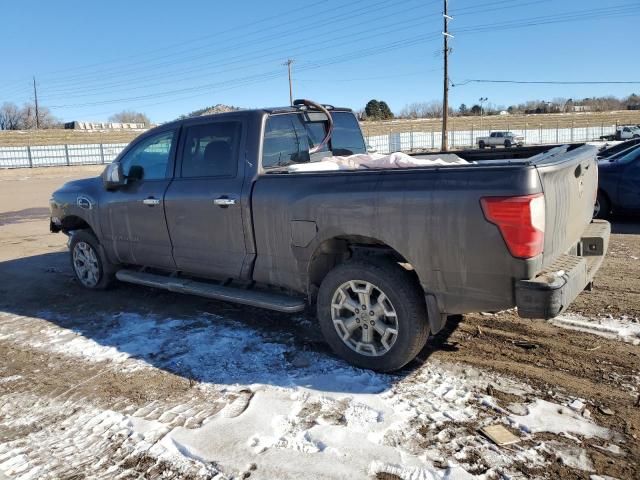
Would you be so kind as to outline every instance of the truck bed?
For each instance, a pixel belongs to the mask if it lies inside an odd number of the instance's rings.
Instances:
[[[573,150],[561,147],[528,159],[485,161],[473,164],[403,169],[287,174],[268,174],[259,176],[254,184],[251,205],[256,258],[253,268],[253,277],[256,281],[288,287],[296,291],[306,291],[312,281],[311,260],[337,241],[372,240],[397,252],[416,272],[425,291],[435,294],[442,311],[452,314],[509,308],[515,305],[514,281],[533,278],[579,242],[581,234],[590,222],[597,186],[596,147],[584,146]],[[481,198],[529,195],[544,193],[546,206],[544,252],[534,258],[518,259],[509,254],[500,230],[486,219],[480,203]]]

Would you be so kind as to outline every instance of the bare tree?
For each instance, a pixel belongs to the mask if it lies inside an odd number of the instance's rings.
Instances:
[[[400,113],[400,118],[438,118],[442,117],[443,110],[442,107],[442,103],[436,100],[429,102],[416,102],[406,105]]]
[[[25,104],[20,108],[14,103],[5,102],[0,109],[0,130],[26,130],[36,128],[35,106],[29,103]],[[38,124],[40,128],[53,128],[59,126],[60,122],[53,116],[48,108],[43,106],[39,106],[38,113]]]
[[[29,129],[33,129],[37,126],[42,129],[46,129],[59,127],[61,122],[57,118],[53,116],[51,112],[47,107],[39,105],[38,108],[38,122],[36,122],[36,111],[34,103],[25,103],[21,110],[21,122],[20,129],[26,130]]]
[[[0,108],[0,130],[15,130],[20,129],[21,122],[22,116],[21,112],[19,108],[15,103],[5,102]]]
[[[146,114],[129,110],[126,110],[119,113],[113,115],[109,117],[109,121],[113,122],[126,123],[142,123],[146,126],[150,126],[150,119]]]

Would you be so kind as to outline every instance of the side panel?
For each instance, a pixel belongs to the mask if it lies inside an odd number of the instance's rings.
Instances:
[[[618,196],[620,207],[629,211],[636,211],[640,210],[640,159],[637,159],[632,162],[624,166],[624,170],[620,178],[618,185]]]
[[[347,235],[357,235],[376,239],[393,248],[411,263],[416,270],[425,289],[437,294],[443,310],[449,313],[507,308],[514,304],[513,278],[529,278],[540,266],[540,257],[527,262],[510,257],[498,228],[485,220],[480,205],[480,197],[491,195],[515,195],[537,193],[541,190],[538,176],[533,166],[487,167],[474,166],[411,170],[355,172],[324,174],[272,175],[260,177],[255,185],[252,203],[257,255],[254,273],[254,280],[306,291],[309,262],[319,245],[326,240]],[[317,236],[305,247],[293,246],[292,225],[293,220],[316,222]]]

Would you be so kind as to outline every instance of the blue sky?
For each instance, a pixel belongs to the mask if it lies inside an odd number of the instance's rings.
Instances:
[[[198,108],[219,103],[250,107],[288,104],[286,68],[281,65],[288,57],[294,58],[294,96],[360,109],[371,97],[387,101],[395,112],[409,103],[442,99],[442,0],[320,0],[234,1],[176,0],[90,2],[71,0],[63,2],[24,0],[13,2],[2,1],[3,37],[1,44],[0,101],[24,102],[31,100],[31,76],[36,74],[41,102],[64,120],[104,120],[111,114],[128,108],[145,112],[155,121],[165,121]],[[640,3],[636,0],[597,1],[593,0],[450,0],[451,32],[457,37],[451,41],[450,74],[453,84],[473,79],[592,81],[640,81],[640,63],[636,61],[639,36]],[[492,103],[505,106],[530,99],[577,98],[595,95],[625,96],[640,91],[640,85],[516,85],[468,83],[451,89],[451,105],[472,104],[485,95]]]

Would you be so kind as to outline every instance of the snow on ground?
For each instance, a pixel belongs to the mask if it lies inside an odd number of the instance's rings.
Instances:
[[[575,468],[593,471],[581,439],[596,437],[614,442],[611,433],[578,412],[583,406],[578,399],[566,399],[565,405],[542,401],[530,387],[484,371],[430,360],[417,370],[403,375],[385,375],[357,369],[323,352],[301,351],[290,336],[277,336],[219,316],[204,314],[196,318],[180,319],[125,313],[110,317],[98,314],[81,327],[63,328],[64,321],[44,312],[37,318],[0,313],[0,339],[61,356],[71,361],[102,362],[107,371],[144,373],[145,369],[161,369],[195,380],[200,393],[211,398],[211,403],[192,400],[177,405],[159,401],[137,408],[116,404],[104,411],[81,399],[36,397],[21,393],[0,397],[0,431],[39,425],[24,438],[0,443],[0,473],[18,478],[62,477],[79,466],[95,478],[113,476],[129,469],[142,476],[168,470],[197,478],[242,478],[250,471],[252,479],[323,478],[365,479],[384,471],[405,480],[461,480],[511,475],[515,461],[543,467],[548,458],[561,452],[564,461]],[[557,441],[535,441],[499,448],[477,432],[480,427],[497,423],[512,427],[524,441],[539,432],[561,433]],[[487,386],[518,396],[523,400],[504,409],[487,392]],[[227,398],[224,408],[217,408],[219,399]],[[19,381],[14,375],[1,382]]]
[[[587,317],[577,314],[567,313],[550,320],[551,323],[560,327],[582,331],[609,338],[614,338],[640,346],[640,322],[638,319],[624,316],[617,318],[611,316],[601,317]]]

